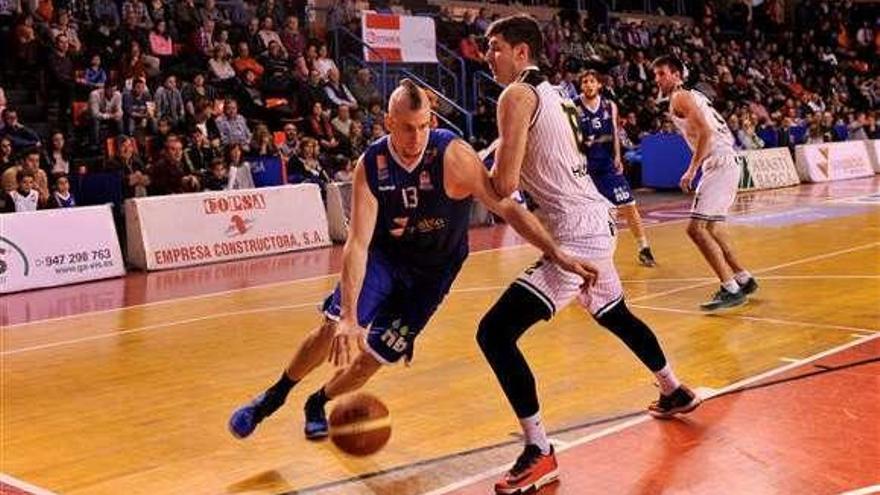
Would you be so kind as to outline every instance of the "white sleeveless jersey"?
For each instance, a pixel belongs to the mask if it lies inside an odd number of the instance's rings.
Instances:
[[[613,207],[598,191],[587,173],[586,156],[581,152],[579,144],[583,139],[579,128],[577,110],[573,102],[564,95],[561,90],[545,80],[536,69],[529,69],[522,74],[517,81],[530,85],[538,96],[538,105],[528,132],[526,155],[520,172],[520,187],[527,195],[534,213],[557,239],[577,239],[608,230],[609,211]]]
[[[713,107],[709,99],[702,93],[696,90],[690,90],[682,89],[690,94],[709,125],[711,133],[708,158],[734,154],[734,138],[724,119]],[[697,141],[696,133],[691,131],[687,120],[676,116],[670,109],[669,115],[673,123],[681,132],[692,151],[696,151]],[[710,160],[706,163],[713,162],[716,160]]]

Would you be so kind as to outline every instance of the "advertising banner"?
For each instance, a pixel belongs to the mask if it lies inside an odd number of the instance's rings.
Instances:
[[[783,147],[757,150],[746,150],[738,153],[738,161],[742,168],[741,178],[739,187],[740,191],[780,188],[799,184],[800,180],[791,155],[788,149]]]
[[[380,62],[384,60],[391,63],[437,63],[436,46],[436,31],[434,21],[431,17],[407,16],[392,14],[380,14],[375,12],[367,11],[362,14],[362,23],[363,41],[367,44],[364,48],[364,60],[371,62]]]
[[[126,203],[126,217],[128,237],[128,258],[133,265],[146,270],[164,269],[275,254],[330,245],[326,215],[318,186],[313,184],[300,184],[266,188],[222,191],[130,199]]]
[[[802,180],[812,182],[821,182],[841,180],[874,175],[874,169],[868,154],[868,141],[848,141],[831,143],[800,145],[796,146],[796,164]]]
[[[125,269],[110,206],[96,206],[34,211],[0,215],[0,294],[36,288],[62,285],[125,275]]]

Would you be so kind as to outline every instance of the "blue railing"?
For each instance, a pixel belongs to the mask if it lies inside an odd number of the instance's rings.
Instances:
[[[473,102],[475,109],[480,97],[480,89],[482,83],[491,84],[489,85],[503,90],[503,86],[496,82],[492,76],[483,71],[475,71],[472,87],[472,94]],[[497,105],[497,100],[490,97],[485,98],[492,103]]]
[[[462,131],[462,129],[453,123],[443,115],[437,112],[432,112],[435,116],[447,126],[457,133],[461,137],[467,139],[468,136]]]
[[[446,87],[444,84],[443,75],[445,74],[452,79],[452,88],[453,92],[452,97],[455,101],[460,102],[462,106],[466,106],[464,101],[464,93],[459,93],[459,78],[456,74],[441,63],[437,63],[437,68],[438,84],[439,89],[445,89]]]
[[[461,82],[460,91],[461,89],[461,106],[468,108],[474,108],[473,103],[471,107],[468,106],[468,102],[466,101],[467,93],[466,68],[464,60],[456,53],[441,43],[437,42],[437,47],[442,53],[449,57],[459,65],[459,78],[455,78],[456,84],[456,93],[458,93],[459,88],[457,82]],[[445,67],[444,68],[442,63],[437,64],[447,70],[450,70]],[[456,96],[457,102],[459,100]]]
[[[464,135],[470,138],[473,134],[473,129],[472,114],[442,93],[434,91],[437,96],[445,103],[462,115],[464,119],[465,129]],[[400,69],[398,74],[411,78],[420,85],[433,89],[429,84],[407,69]],[[442,116],[438,114],[438,118],[442,118]],[[443,118],[444,122],[448,119]],[[462,130],[456,126],[457,129]]]
[[[382,62],[371,62],[363,61],[368,64],[371,63],[379,65],[381,68],[380,74],[381,74],[380,80],[382,81],[381,88],[382,97],[383,101],[387,100],[387,88],[385,83],[387,75],[387,61],[375,50],[363,41],[356,35],[344,27],[338,27],[333,30],[334,38],[334,55],[336,60],[340,60],[339,47],[340,47],[339,38],[340,32],[360,46],[366,48]]]

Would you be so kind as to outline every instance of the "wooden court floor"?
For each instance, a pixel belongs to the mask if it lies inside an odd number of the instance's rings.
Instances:
[[[59,494],[192,494],[308,492],[416,494],[444,488],[464,477],[502,466],[515,456],[518,426],[474,340],[476,323],[503,289],[537,254],[531,247],[514,246],[473,253],[443,306],[418,340],[413,365],[384,369],[365,389],[386,401],[393,418],[393,437],[385,450],[367,459],[346,458],[327,443],[308,443],[302,439],[302,400],[332,374],[325,366],[294,389],[285,408],[263,423],[253,437],[239,442],[225,430],[230,412],[275,380],[298,342],[320,320],[315,308],[336,280],[327,276],[186,299],[6,326],[2,331],[0,473]],[[756,193],[739,198],[741,214],[730,223],[739,252],[762,286],[743,308],[719,315],[704,315],[696,307],[717,285],[678,221],[655,224],[648,230],[660,266],[650,270],[636,266],[634,246],[628,232],[622,232],[616,259],[631,308],[655,329],[680,377],[694,387],[710,392],[880,332],[880,179],[869,179],[853,192],[842,185],[821,195],[803,195],[795,188],[781,195],[797,201],[779,202],[780,192]],[[657,395],[650,376],[619,342],[576,307],[568,307],[552,321],[534,328],[521,342],[538,380],[545,422],[552,431],[585,433],[635,417]],[[824,424],[805,410],[802,421],[821,430]]]

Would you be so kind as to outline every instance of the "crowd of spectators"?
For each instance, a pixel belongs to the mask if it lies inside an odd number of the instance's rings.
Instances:
[[[323,30],[301,28],[306,21],[305,2],[285,0],[242,1],[94,0],[0,0],[0,49],[9,54],[0,61],[4,81],[0,82],[0,164],[3,180],[0,210],[7,211],[74,205],[75,201],[53,201],[53,193],[69,187],[69,175],[100,172],[122,173],[124,197],[168,194],[215,189],[254,187],[249,167],[254,160],[277,159],[284,163],[288,182],[319,182],[350,179],[352,157],[359,155],[369,141],[385,134],[382,96],[369,69],[343,75],[331,54]],[[17,108],[7,105],[3,87],[29,90],[29,82],[13,80],[16,74],[28,74],[42,86],[40,97],[52,108],[51,135],[43,137],[18,119]]]
[[[586,13],[562,12],[544,27],[545,51],[541,55],[541,68],[573,97],[579,93],[578,74],[589,67],[606,74],[606,93],[619,103],[624,144],[634,148],[644,134],[673,131],[666,114],[666,104],[653,82],[652,59],[665,54],[675,54],[687,65],[687,85],[705,93],[728,122],[740,150],[852,139],[877,139],[880,135],[880,9],[875,5],[854,5],[852,1],[802,0],[794,6],[793,19],[786,23],[784,0],[703,1],[691,23],[655,16],[651,22],[612,19],[608,25],[595,23]],[[458,33],[462,55],[468,58],[476,52],[470,46],[469,35],[482,32],[492,19],[485,8],[475,8],[458,23],[446,16],[445,32]],[[492,124],[481,126],[491,131]]]
[[[307,22],[304,2],[288,0],[94,0],[0,0],[0,47],[7,88],[12,74],[36,74],[43,83],[42,96],[56,111],[50,135],[42,136],[20,120],[16,108],[9,105],[0,84],[0,163],[3,187],[0,211],[73,206],[68,176],[108,171],[122,174],[124,197],[254,187],[248,164],[255,160],[276,158],[285,164],[289,182],[325,183],[334,180],[350,180],[352,163],[369,142],[385,134],[382,93],[368,68],[346,72],[332,57],[327,31]],[[618,101],[624,147],[635,150],[645,133],[672,132],[653,79],[650,61],[660,54],[676,54],[687,64],[687,83],[708,95],[733,129],[739,147],[746,149],[817,142],[880,137],[877,120],[880,103],[880,19],[875,8],[858,9],[851,1],[804,0],[796,4],[793,23],[785,20],[783,0],[766,0],[754,8],[751,0],[703,1],[691,23],[670,20],[597,22],[585,12],[563,10],[544,26],[546,45],[539,63],[553,81],[575,96],[579,91],[577,74],[590,67],[607,74],[606,92]],[[436,16],[439,39],[462,55],[468,76],[488,70],[483,59],[484,30],[495,17],[490,6],[477,6],[456,17],[445,7]],[[495,137],[494,108],[489,97],[476,102],[473,142],[480,147]],[[328,14],[328,27],[345,26],[357,32],[359,13],[353,0],[340,0]],[[361,47],[339,46],[343,53],[358,54]]]

